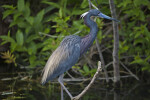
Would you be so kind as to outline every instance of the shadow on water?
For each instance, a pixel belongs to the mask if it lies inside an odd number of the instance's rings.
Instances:
[[[57,82],[49,83],[43,86],[40,84],[40,80],[32,80],[29,78],[22,79],[8,78],[2,78],[0,75],[0,100],[60,100],[60,86]],[[110,87],[109,88],[104,85],[101,84],[101,81],[97,81],[90,89],[82,98],[81,100],[150,100],[150,84],[143,84],[136,82],[134,83],[136,84],[127,84],[125,87],[123,83],[123,85],[119,91],[114,89]],[[86,85],[86,83],[78,84],[80,83],[68,82],[70,83],[65,83],[65,84],[73,95],[75,96],[75,95],[79,94]],[[64,100],[70,100],[70,99],[66,93],[64,91]],[[14,74],[13,76],[15,76]]]

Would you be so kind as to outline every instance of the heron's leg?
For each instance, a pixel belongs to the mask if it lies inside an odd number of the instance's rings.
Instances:
[[[61,85],[61,100],[64,100],[63,95],[63,87]]]
[[[61,100],[64,100],[63,93],[63,88],[61,84]],[[64,74],[62,74],[61,77],[61,79],[60,79],[62,82],[63,84],[63,80]]]
[[[65,90],[72,100],[73,97],[64,85],[63,82],[63,74],[59,76],[58,81],[63,89]]]

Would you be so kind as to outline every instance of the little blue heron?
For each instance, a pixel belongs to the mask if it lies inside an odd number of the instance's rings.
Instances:
[[[50,80],[52,80],[57,77],[59,76],[58,81],[60,83],[61,87],[61,98],[63,98],[63,89],[67,92],[71,99],[72,97],[72,96],[68,90],[66,88],[63,83],[63,76],[64,72],[65,72],[71,68],[72,66],[76,64],[78,60],[83,54],[83,53],[87,51],[88,49],[92,44],[96,37],[98,30],[97,24],[91,19],[91,16],[93,16],[107,19],[116,21],[117,22],[119,21],[115,19],[103,14],[102,12],[97,9],[92,9],[87,12],[81,15],[81,16],[84,20],[85,25],[87,25],[90,29],[90,33],[87,35],[83,37],[78,37],[80,36],[74,35],[66,36],[60,44],[59,46],[52,54],[49,58],[43,70],[43,75],[41,83],[44,84]]]

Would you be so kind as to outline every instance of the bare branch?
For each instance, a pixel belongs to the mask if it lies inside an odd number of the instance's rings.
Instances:
[[[41,32],[38,33],[41,35],[43,35],[54,38],[62,37],[66,37],[64,36],[56,36],[48,34]]]
[[[72,100],[79,100],[87,91],[92,85],[94,82],[99,72],[102,71],[101,64],[100,60],[98,63],[98,67],[96,72],[93,77],[91,81],[87,86],[88,87],[85,87],[83,91],[78,95],[72,98]]]
[[[91,0],[88,0],[89,4],[89,9],[92,9],[91,4]]]
[[[121,61],[120,63],[124,69],[125,68],[135,79],[139,80],[139,78],[128,69]]]
[[[92,5],[95,9],[99,10],[98,9],[91,1],[92,0],[88,0],[89,4],[89,8],[92,9],[91,7]]]
[[[103,68],[105,75],[107,84],[109,82],[108,75],[106,68],[105,66],[104,68],[105,64],[104,59],[102,54],[101,49],[99,45],[98,39],[96,37],[96,45],[99,55],[102,65],[102,70]]]

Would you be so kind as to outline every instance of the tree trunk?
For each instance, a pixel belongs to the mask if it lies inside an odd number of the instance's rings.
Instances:
[[[117,23],[113,21],[113,32],[114,36],[113,34],[114,39],[114,43],[113,54],[113,61],[114,75],[114,85],[118,87],[119,85],[120,87],[120,80],[119,65],[118,51],[119,49],[119,38],[118,27],[118,23]],[[109,3],[112,17],[115,18],[116,18],[116,14],[114,2],[113,0],[109,0]]]

